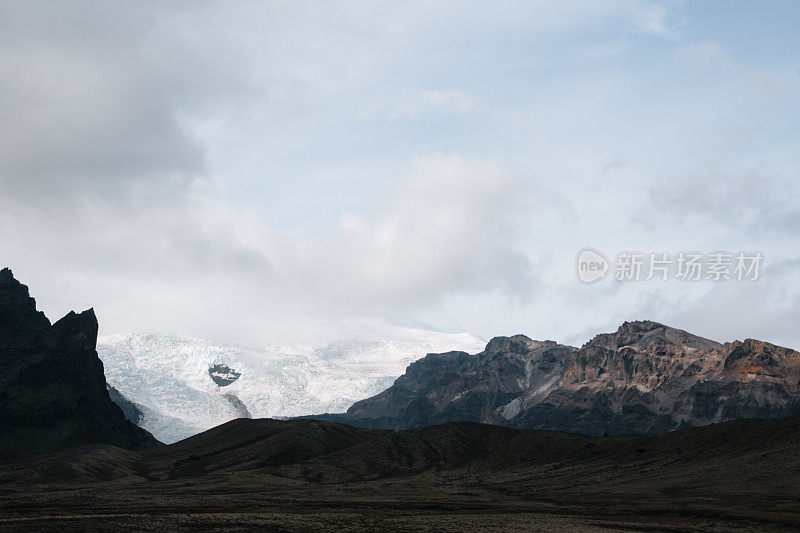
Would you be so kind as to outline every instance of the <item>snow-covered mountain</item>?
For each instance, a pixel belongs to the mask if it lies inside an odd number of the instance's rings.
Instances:
[[[341,341],[315,345],[277,344],[256,348],[214,343],[209,341],[149,334],[114,335],[99,337],[97,347],[108,383],[142,411],[139,424],[163,442],[171,443],[239,417],[284,417],[344,411],[354,402],[381,392],[403,373],[408,365],[426,354],[455,350],[477,353],[485,347],[485,341],[468,333],[447,333],[411,328],[395,328],[389,339]]]

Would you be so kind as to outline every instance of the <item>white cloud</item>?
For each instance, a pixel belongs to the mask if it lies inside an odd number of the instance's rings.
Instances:
[[[702,42],[682,47],[679,51],[680,56],[703,65],[715,62],[725,57],[725,51],[718,43],[712,40],[703,40]]]
[[[53,318],[72,308],[97,306],[105,331],[150,330],[245,341],[244,335],[278,335],[291,324],[332,321],[359,315],[452,320],[483,336],[514,333],[582,340],[586,327],[611,328],[618,321],[651,313],[721,334],[719,301],[735,302],[737,285],[715,295],[646,285],[602,292],[584,288],[573,279],[576,251],[589,245],[611,254],[630,247],[672,252],[694,246],[764,251],[768,258],[791,262],[797,221],[797,104],[796,47],[775,44],[748,12],[724,33],[705,30],[719,6],[684,11],[682,3],[622,1],[511,2],[503,7],[477,2],[350,3],[118,4],[4,3],[0,9],[0,151],[0,258],[28,283]],[[795,287],[771,282],[740,295],[755,310],[768,301],[798,301]],[[797,338],[784,319],[760,330],[779,338]],[[724,37],[761,31],[757,48]]]
[[[633,15],[633,19],[639,30],[643,32],[669,38],[675,37],[680,22],[675,19],[674,11],[670,11],[666,6],[653,3],[642,2],[634,4]]]
[[[462,91],[454,89],[442,90],[407,91],[398,97],[385,104],[376,104],[369,107],[368,114],[380,116],[393,120],[400,119],[418,119],[433,114],[456,115],[462,115],[474,112],[477,108],[477,102]]]
[[[22,269],[16,273],[33,287],[54,317],[76,305],[71,295],[79,295],[84,306],[96,306],[108,331],[175,329],[195,335],[254,337],[272,321],[323,320],[332,316],[387,316],[401,319],[454,293],[475,293],[498,290],[514,297],[531,293],[531,268],[525,256],[516,251],[510,238],[512,217],[521,207],[513,197],[513,181],[506,171],[492,164],[467,161],[457,157],[434,154],[417,158],[412,172],[398,184],[394,192],[362,216],[346,215],[341,229],[329,237],[299,246],[266,229],[255,212],[233,210],[213,191],[196,184],[188,196],[127,212],[101,201],[90,200],[69,217],[69,225],[62,224],[64,213],[42,218],[32,227],[27,211],[4,201],[0,253]],[[39,264],[41,249],[47,250],[48,264]],[[71,280],[65,291],[62,280]]]
[[[458,157],[435,154],[417,158],[412,172],[401,182],[390,196],[357,221],[351,215],[346,221],[342,234],[308,253],[309,260],[329,270],[330,278],[324,278],[324,286],[337,287],[341,298],[352,302],[362,298],[387,308],[436,299],[450,292],[502,289],[512,294],[529,292],[530,267],[525,257],[512,248],[513,216],[523,207],[514,197],[513,181],[507,171],[491,163],[470,162]]]

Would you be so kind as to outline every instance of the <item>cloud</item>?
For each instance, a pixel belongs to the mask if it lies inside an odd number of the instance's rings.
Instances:
[[[656,213],[658,219],[665,219],[690,227],[712,226],[751,236],[780,233],[793,234],[800,225],[800,191],[795,180],[757,170],[744,171],[712,169],[690,177],[668,180],[653,185],[650,191],[649,213]]]
[[[255,111],[263,115],[301,105],[308,89],[319,83],[332,83],[345,72],[350,48],[371,38],[325,6],[308,14],[288,4],[241,4],[224,8],[203,2],[188,4],[158,4],[85,2],[78,6],[34,2],[6,3],[0,8],[0,62],[0,90],[2,129],[0,133],[0,192],[38,202],[53,198],[63,201],[83,194],[104,195],[106,199],[124,201],[131,195],[183,194],[194,179],[207,177],[205,133],[207,124],[225,125],[228,120]],[[294,37],[301,33],[321,36],[301,42]]]
[[[533,297],[534,286],[531,263],[513,246],[513,216],[523,207],[514,196],[514,181],[507,171],[491,163],[473,162],[454,156],[434,154],[417,157],[412,170],[390,194],[362,215],[344,213],[342,227],[328,237],[299,245],[271,231],[261,223],[256,212],[233,209],[212,190],[194,184],[186,196],[129,211],[120,211],[112,204],[90,200],[64,224],[63,216],[42,216],[32,227],[28,209],[6,204],[0,216],[0,253],[12,266],[22,265],[19,275],[49,301],[51,315],[60,315],[77,304],[69,295],[79,295],[85,306],[95,306],[105,321],[106,331],[178,329],[184,333],[264,340],[258,333],[274,321],[325,320],[333,316],[382,316],[405,320],[418,310],[441,303],[448,295],[496,291],[514,299]],[[47,249],[48,264],[37,264],[41,249]],[[59,284],[70,279],[68,291]]]
[[[477,102],[460,90],[450,89],[443,90],[407,91],[395,99],[386,104],[377,104],[369,107],[368,114],[380,116],[393,120],[402,119],[418,119],[431,114],[462,115],[475,111],[477,107]]]
[[[707,32],[720,8],[684,10],[683,3],[620,1],[511,2],[502,8],[479,2],[344,3],[248,2],[226,3],[3,3],[0,12],[0,261],[13,267],[54,318],[73,308],[96,306],[105,331],[161,331],[234,340],[280,334],[292,324],[331,321],[362,315],[453,320],[483,336],[521,332],[585,340],[586,325],[612,330],[622,319],[664,317],[714,332],[736,292],[754,309],[798,298],[795,286],[767,281],[760,292],[734,285],[708,291],[669,284],[587,288],[575,280],[574,257],[582,247],[594,246],[610,255],[625,249],[675,253],[687,248],[762,251],[770,265],[783,260],[792,273],[798,216],[797,162],[796,47],[763,32],[757,9],[726,19],[729,32]],[[776,319],[774,332],[791,330],[786,319]],[[741,43],[725,35],[748,36]]]
[[[790,271],[786,271],[774,264],[766,263],[761,279],[753,282],[711,282],[683,291],[672,291],[668,293],[653,290],[640,300],[634,309],[637,316],[644,316],[723,342],[756,338],[796,349],[800,347],[794,328],[795,318],[800,311],[800,287],[794,278],[797,266],[796,260]]]
[[[513,215],[523,207],[514,197],[513,180],[505,170],[492,163],[470,162],[458,157],[435,154],[417,158],[413,170],[396,188],[390,197],[377,205],[366,216],[347,215],[343,221],[343,233],[328,242],[322,242],[308,254],[309,263],[329,269],[329,276],[322,277],[323,285],[337,288],[341,298],[352,301],[362,298],[389,308],[439,298],[446,293],[491,290],[501,290],[511,295],[528,295],[531,289],[531,266],[526,257],[513,248]]]
[[[4,69],[0,73],[0,97],[3,102],[3,128],[0,134],[0,186],[6,195],[22,195],[39,199],[52,195],[61,199],[73,193],[82,194],[88,187],[111,195],[125,192],[131,183],[184,182],[202,173],[204,155],[201,148],[177,123],[174,103],[188,90],[189,73],[197,58],[185,57],[173,63],[188,70],[177,77],[142,45],[148,33],[148,18],[155,15],[152,9],[134,10],[122,4],[117,17],[101,5],[90,11],[57,9],[41,12],[31,4],[5,4],[0,30],[4,37],[0,49]],[[186,82],[175,83],[185,76]]]
[[[704,40],[696,44],[684,46],[679,52],[680,56],[689,60],[694,61],[701,65],[705,65],[712,63],[725,57],[725,51],[718,43],[712,40]]]
[[[674,11],[671,11],[665,6],[653,3],[641,3],[634,4],[633,15],[633,19],[639,31],[663,37],[674,37],[680,23],[676,20]]]

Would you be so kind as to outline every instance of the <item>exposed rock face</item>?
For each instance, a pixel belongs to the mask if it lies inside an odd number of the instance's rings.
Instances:
[[[211,378],[218,386],[223,387],[229,385],[237,380],[241,375],[241,373],[237,372],[224,364],[214,364],[209,368],[208,373]]]
[[[594,434],[658,433],[685,426],[697,426],[738,418],[782,418],[800,411],[800,352],[753,340],[722,344],[650,321],[626,322],[614,333],[598,335],[579,349],[549,341],[534,341],[522,335],[492,339],[482,353],[471,355],[461,352],[432,354],[410,365],[393,386],[376,396],[356,403],[343,415],[330,415],[323,418],[365,426],[402,429],[458,420]]]
[[[239,397],[231,393],[227,393],[222,395],[234,408],[239,416],[239,418],[253,418],[246,406]]]
[[[151,447],[159,444],[150,434],[125,419],[121,410],[109,398],[102,364],[95,350],[98,326],[94,311],[90,309],[79,314],[71,312],[52,326],[43,313],[37,311],[34,299],[29,296],[28,288],[16,280],[8,268],[0,271],[0,398],[0,461],[55,451],[78,445],[94,443],[110,444],[131,449]]]
[[[455,420],[479,421],[489,423],[501,423],[505,420],[501,411],[510,418],[529,405],[541,400],[560,383],[564,370],[564,363],[576,348],[559,345],[551,341],[534,341],[522,335],[507,338],[503,337],[493,339],[482,353],[473,356],[461,351],[442,354],[431,354],[409,366],[405,374],[396,380],[394,385],[375,397],[355,403],[347,412],[348,417],[385,420],[377,425],[396,429],[421,426]]]
[[[143,418],[144,414],[142,406],[130,401],[115,388],[107,383],[106,385],[110,399],[121,409],[125,418],[133,423],[138,425]]]

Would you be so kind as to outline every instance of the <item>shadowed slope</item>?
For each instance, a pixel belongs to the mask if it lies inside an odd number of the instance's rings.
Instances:
[[[546,529],[590,529],[595,526],[695,530],[736,530],[793,529],[800,526],[800,478],[792,474],[800,469],[800,416],[782,420],[741,420],[654,436],[597,437],[466,423],[451,423],[404,431],[371,430],[318,421],[236,420],[162,449],[134,452],[107,446],[90,446],[15,463],[0,471],[0,525],[20,522],[34,526],[159,528],[164,527],[274,527],[295,532],[324,527],[359,530],[381,528],[474,528],[476,523],[502,530],[540,524]],[[463,513],[485,517],[476,522],[460,522]]]

